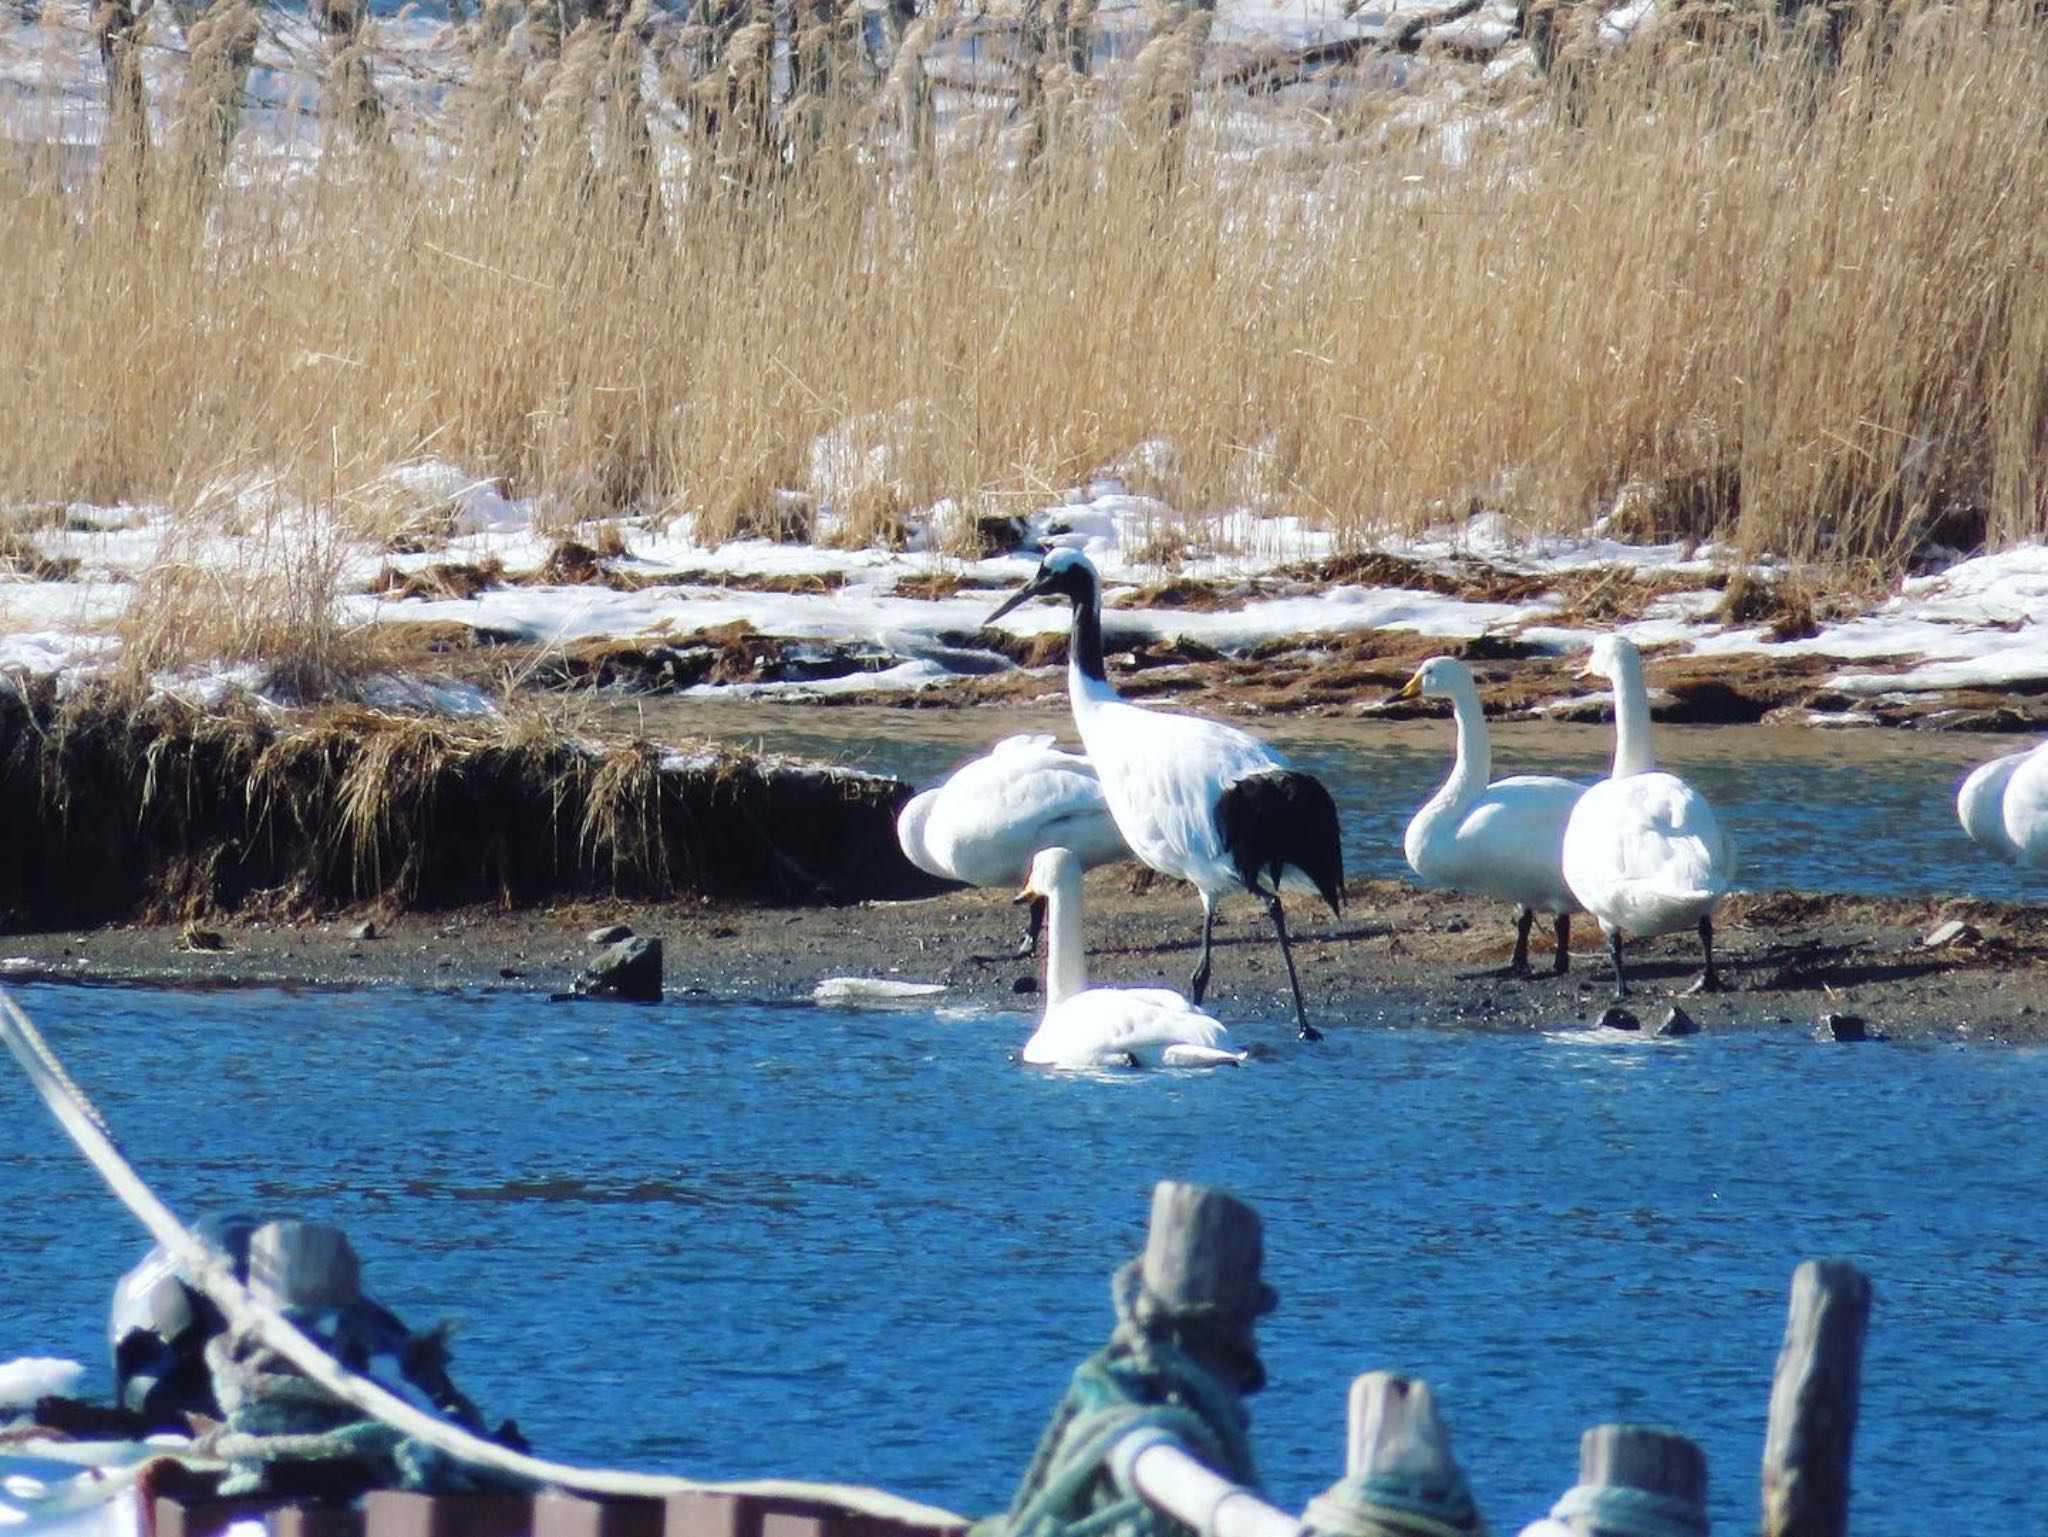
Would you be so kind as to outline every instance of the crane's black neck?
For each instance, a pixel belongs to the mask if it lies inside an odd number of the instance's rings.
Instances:
[[[1070,662],[1086,677],[1099,682],[1107,682],[1102,641],[1099,593],[1091,592],[1073,597],[1070,636]]]

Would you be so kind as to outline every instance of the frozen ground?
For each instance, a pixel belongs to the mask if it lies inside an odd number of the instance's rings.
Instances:
[[[1241,514],[1191,534],[1164,504],[1103,478],[1017,520],[1018,549],[961,561],[934,548],[955,510],[941,505],[899,551],[833,548],[830,511],[819,516],[819,543],[698,542],[685,520],[658,529],[640,520],[544,529],[547,512],[440,463],[396,471],[379,493],[419,530],[401,554],[351,536],[324,515],[250,490],[221,495],[202,535],[158,506],[18,509],[12,522],[45,566],[0,577],[0,669],[80,680],[118,663],[122,618],[167,564],[209,573],[231,603],[320,575],[331,580],[346,625],[449,625],[542,653],[597,642],[649,647],[726,629],[861,658],[858,672],[821,681],[706,687],[876,691],[931,688],[1010,667],[982,630],[1002,590],[1022,583],[1045,548],[1083,548],[1108,578],[1111,632],[1128,640],[1191,641],[1232,656],[1262,645],[1394,629],[1449,641],[1507,637],[1540,654],[1568,655],[1594,634],[1559,589],[1598,573],[1615,582],[1655,584],[1619,629],[1642,644],[1701,655],[1828,660],[1827,684],[1854,696],[2048,685],[2048,550],[2030,546],[1958,561],[1800,639],[1772,640],[1763,627],[1725,625],[1714,617],[1730,567],[1714,547],[1634,546],[1599,536],[1524,539],[1496,513],[1378,546],[1410,584],[1351,582],[1329,536],[1292,519]],[[548,579],[551,558],[565,541],[614,550],[573,581]],[[1062,630],[1063,611],[1041,604],[1007,617],[1000,628],[1019,638]],[[390,702],[420,708],[474,707],[475,698],[386,683]],[[404,596],[409,580],[467,570],[473,596]],[[1196,605],[1140,606],[1146,590],[1170,579],[1205,596]],[[261,681],[245,668],[227,681]]]

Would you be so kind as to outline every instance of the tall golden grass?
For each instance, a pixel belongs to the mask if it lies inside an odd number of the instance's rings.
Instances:
[[[578,32],[544,65],[491,54],[433,134],[341,135],[311,164],[239,148],[229,176],[211,178],[207,134],[164,134],[141,167],[80,186],[37,155],[0,154],[0,378],[18,382],[0,422],[0,498],[160,498],[194,509],[223,477],[259,472],[318,501],[424,451],[544,496],[565,515],[689,512],[712,539],[786,525],[775,492],[808,490],[854,514],[853,538],[887,538],[901,510],[951,496],[971,510],[1017,511],[1153,439],[1175,449],[1161,485],[1195,542],[1217,542],[1225,507],[1305,515],[1352,543],[1496,506],[1532,531],[1577,529],[1618,505],[1641,522],[1717,527],[1748,549],[1895,569],[1930,536],[2016,539],[2048,533],[2048,31],[2022,6],[1916,7],[1902,24],[1856,29],[1832,70],[1796,37],[1718,48],[1677,41],[1584,71],[1574,92],[1480,91],[1422,130],[1378,102],[1248,135],[1243,97],[1201,99],[1188,123],[1069,79],[1052,133],[1024,170],[984,138],[908,161],[852,91],[814,103],[806,152],[764,173],[727,153],[747,114],[709,114],[716,152],[626,88],[612,33]],[[812,443],[837,430],[865,476],[817,483]]]

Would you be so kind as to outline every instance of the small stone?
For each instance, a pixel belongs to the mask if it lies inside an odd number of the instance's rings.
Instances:
[[[610,946],[633,937],[634,931],[629,925],[622,923],[614,923],[591,930],[585,937],[588,942],[594,945]]]
[[[1596,1028],[1629,1031],[1639,1031],[1641,1027],[1640,1019],[1634,1013],[1618,1004],[1614,1004],[1605,1009],[1596,1022]]]
[[[1959,920],[1951,920],[1940,925],[1926,935],[1920,943],[1922,948],[1932,949],[1958,945],[1969,946],[1978,944],[1982,939],[1981,931],[1969,923]]]
[[[522,979],[527,975],[524,971],[512,966],[501,966],[497,972],[501,979],[510,980]]]
[[[374,920],[367,919],[348,930],[348,938],[357,941],[366,941],[379,939],[380,932]]]
[[[1469,921],[1461,917],[1453,917],[1444,923],[1443,932],[1454,935],[1466,932],[1469,928]]]
[[[663,996],[662,981],[663,962],[661,941],[656,937],[636,937],[620,940],[601,953],[575,981],[573,990],[578,996],[611,998],[639,1002],[660,1002]]]
[[[1655,1036],[1670,1038],[1684,1037],[1699,1033],[1701,1027],[1684,1009],[1674,1005],[1668,1009],[1663,1019],[1654,1032]]]
[[[195,924],[188,924],[183,931],[182,937],[185,948],[189,951],[200,952],[221,952],[227,949],[225,939],[219,932],[203,928]]]
[[[1021,976],[1013,980],[1011,991],[1017,995],[1029,995],[1036,994],[1040,988],[1036,978],[1029,976]]]

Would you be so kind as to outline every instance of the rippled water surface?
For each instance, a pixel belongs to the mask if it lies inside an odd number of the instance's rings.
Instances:
[[[1255,1440],[1270,1489],[1293,1508],[1340,1471],[1345,1386],[1356,1371],[1385,1366],[1429,1378],[1496,1530],[1513,1531],[1572,1480],[1577,1432],[1611,1416],[1674,1424],[1706,1445],[1721,1530],[1753,1529],[1756,1468],[1789,1271],[1804,1256],[1845,1254],[1873,1274],[1877,1291],[1857,1460],[1859,1534],[2048,1531],[2048,1206],[2041,1195],[2048,1051],[1820,1046],[1784,1036],[1739,1035],[1657,1045],[1332,1027],[1328,1043],[1217,1075],[1050,1076],[1007,1060],[1030,1026],[1023,1015],[850,1012],[712,1004],[551,1006],[527,996],[148,992],[35,986],[20,994],[161,1193],[186,1214],[218,1206],[339,1220],[359,1241],[371,1290],[416,1325],[458,1312],[457,1379],[552,1455],[708,1475],[784,1474],[869,1480],[972,1513],[1004,1503],[1071,1368],[1108,1335],[1108,1273],[1139,1247],[1150,1183],[1166,1176],[1219,1183],[1258,1205],[1281,1307],[1262,1328],[1272,1386],[1255,1401]],[[9,1070],[0,1074],[0,1167],[7,1171],[0,1355],[59,1350],[98,1363],[110,1280],[139,1252],[137,1233]]]
[[[1661,765],[1685,773],[1706,792],[1739,842],[1744,888],[1866,894],[1957,895],[2026,900],[2048,897],[2048,876],[1999,864],[1968,841],[1955,820],[1954,793],[1965,772],[1984,760],[2031,745],[2035,738],[1801,727],[1659,727],[1654,735]],[[1010,731],[1045,731],[1079,746],[1064,709],[931,711],[666,699],[619,706],[626,721],[657,732],[712,735],[858,764],[927,786]],[[1452,727],[1444,720],[1280,720],[1246,723],[1329,784],[1344,820],[1347,872],[1353,876],[1407,877],[1399,842],[1408,818],[1448,773]],[[1603,774],[1613,754],[1611,727],[1509,722],[1494,728],[1494,774],[1557,773],[1591,780]]]

